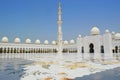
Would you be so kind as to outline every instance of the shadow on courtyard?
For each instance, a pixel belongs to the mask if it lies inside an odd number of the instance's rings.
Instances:
[[[120,67],[113,69],[100,72],[99,72],[95,74],[87,75],[82,77],[78,77],[73,80],[120,80]]]
[[[27,70],[24,69],[25,65],[33,63],[33,61],[27,60],[16,58],[11,58],[7,59],[3,58],[5,59],[1,58],[0,59],[0,80],[19,80],[23,77],[25,77],[22,75],[25,75],[25,71]]]

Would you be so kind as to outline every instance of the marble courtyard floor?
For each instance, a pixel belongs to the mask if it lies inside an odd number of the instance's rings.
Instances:
[[[98,73],[113,69],[119,68],[120,66],[120,61],[118,60],[107,60],[103,61],[100,59],[95,59],[94,61],[86,60],[79,59],[76,55],[68,56],[57,56],[41,55],[43,56],[39,56],[28,58],[0,58],[0,80],[87,80],[83,77],[87,76],[86,77],[90,78],[89,75],[91,75],[98,74]],[[90,80],[89,78],[88,80]],[[91,80],[93,80],[92,78]],[[95,80],[97,80],[96,78]],[[99,78],[98,80],[100,80]]]

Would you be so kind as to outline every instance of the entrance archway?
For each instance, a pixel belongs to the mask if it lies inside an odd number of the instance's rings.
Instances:
[[[92,43],[90,43],[89,48],[89,53],[94,53],[94,44]]]
[[[91,43],[90,42],[89,47],[90,59],[92,61],[94,61],[94,45],[95,44]]]

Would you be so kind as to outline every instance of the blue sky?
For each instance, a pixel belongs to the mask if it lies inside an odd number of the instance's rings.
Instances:
[[[32,41],[33,43],[36,39],[40,39],[42,42],[46,39],[51,40],[49,41],[56,40],[57,38],[57,18],[58,4],[58,0],[0,0],[0,39],[4,36],[8,36],[10,42],[14,42],[13,41],[15,37],[19,37],[23,40],[21,41],[24,42],[26,38],[30,38]],[[76,37],[80,34],[85,36],[90,34],[90,30],[94,25],[98,26],[102,34],[104,33],[105,29],[109,29],[111,31],[120,32],[120,0],[61,0],[63,23],[62,27],[63,29],[63,39],[65,40],[76,39]]]

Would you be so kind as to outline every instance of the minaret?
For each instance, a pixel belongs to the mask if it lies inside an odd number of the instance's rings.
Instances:
[[[58,53],[62,53],[62,13],[60,1],[59,0],[58,13],[58,22],[57,20],[58,26]]]

